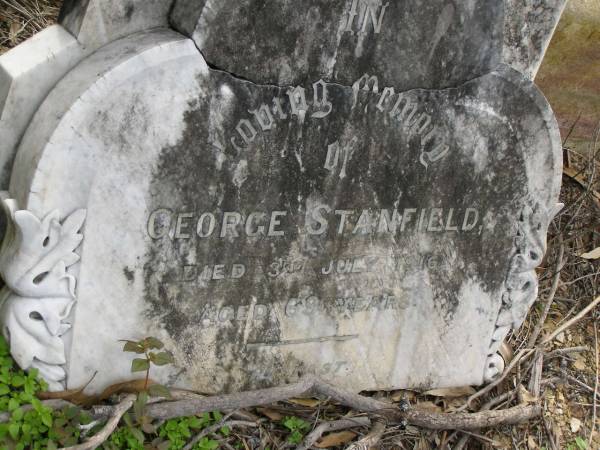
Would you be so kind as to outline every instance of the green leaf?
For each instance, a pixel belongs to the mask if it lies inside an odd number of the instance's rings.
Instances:
[[[71,420],[78,416],[80,409],[76,407],[70,407],[66,409],[65,415],[68,420]]]
[[[16,422],[21,421],[22,417],[23,419],[24,411],[19,407],[13,411],[11,416],[12,420]]]
[[[10,387],[3,383],[1,384],[0,385],[0,395],[2,396],[8,394],[10,391]]]
[[[134,438],[141,444],[143,444],[145,440],[145,438],[144,434],[140,429],[136,428],[131,428],[130,431]]]
[[[144,415],[145,408],[149,399],[148,392],[143,391],[138,394],[133,406],[135,417],[139,422]]]
[[[198,429],[203,427],[203,423],[198,417],[194,416],[191,416],[188,421],[188,425],[189,427],[194,429]]]
[[[51,411],[47,410],[45,410],[41,412],[40,416],[42,423],[48,427],[52,427],[52,420],[53,422]]]
[[[125,342],[123,349],[123,352],[127,352],[139,354],[143,354],[145,351],[143,345],[138,342],[126,340],[121,342]]]
[[[13,376],[11,383],[14,387],[21,387],[25,383],[25,379],[23,376],[17,375],[15,376]]]
[[[137,358],[132,361],[131,372],[142,372],[146,371],[150,368],[150,364],[148,360],[146,359]]]
[[[19,424],[15,423],[10,423],[8,429],[8,431],[13,440],[17,441],[19,433],[19,428],[20,430]]]
[[[14,398],[11,398],[8,403],[8,409],[9,411],[13,411],[19,407],[20,405],[18,401]]]
[[[221,427],[220,431],[223,436],[228,437],[230,435],[231,431],[230,427],[224,426],[225,427]]]
[[[164,347],[164,344],[158,339],[154,337],[147,337],[144,341],[145,345],[147,349],[160,349]]]
[[[150,359],[155,365],[159,366],[163,366],[165,365],[174,363],[174,359],[172,354],[169,352],[162,352],[158,353],[151,353],[150,355]]]
[[[287,441],[293,444],[298,444],[302,441],[303,435],[299,431],[295,431],[291,433]]]
[[[169,389],[166,387],[162,385],[158,384],[152,384],[148,389],[150,396],[155,397],[171,398],[171,394]]]
[[[576,437],[575,442],[579,450],[586,450],[588,447],[587,441],[580,437]]]

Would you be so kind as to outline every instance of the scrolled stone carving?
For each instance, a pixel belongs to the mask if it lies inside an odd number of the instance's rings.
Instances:
[[[524,321],[530,308],[538,296],[538,280],[535,270],[541,263],[546,250],[546,239],[548,227],[553,219],[564,206],[563,204],[557,204],[555,208],[548,210],[538,203],[534,203],[533,207],[529,205],[524,207],[516,224],[516,231],[514,251],[505,284],[506,289],[502,298],[502,305],[496,323],[496,327],[490,348],[484,376],[486,382],[490,382],[502,373],[504,366],[504,361],[500,365],[498,360],[503,358],[496,353],[510,330],[519,328]]]
[[[83,236],[80,231],[86,216],[86,210],[76,210],[61,223],[58,211],[53,211],[40,220],[31,211],[19,210],[16,200],[3,198],[2,204],[7,220],[7,230],[0,251],[0,273],[6,285],[0,295],[0,320],[2,332],[9,343],[12,355],[19,366],[25,370],[37,368],[53,391],[64,389],[65,371],[62,366],[66,363],[65,347],[63,336],[70,328],[68,318],[75,301],[75,278],[67,269],[78,261],[79,257],[74,251],[81,243]]]

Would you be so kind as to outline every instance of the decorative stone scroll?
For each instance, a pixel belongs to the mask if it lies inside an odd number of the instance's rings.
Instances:
[[[19,210],[15,199],[3,199],[2,204],[8,224],[6,233],[0,252],[0,273],[6,285],[0,295],[0,320],[3,334],[9,343],[11,353],[19,366],[26,370],[34,367],[48,383],[50,390],[64,390],[66,374],[64,367],[67,361],[63,336],[72,327],[68,317],[75,302],[76,279],[67,269],[79,261],[79,257],[74,251],[80,244],[83,237],[79,232],[85,219],[85,210],[77,210],[60,223],[58,210],[50,213],[41,220],[27,210]]]

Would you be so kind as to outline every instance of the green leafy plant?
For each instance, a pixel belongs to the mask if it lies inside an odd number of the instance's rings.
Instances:
[[[295,444],[299,444],[302,440],[306,432],[310,427],[309,423],[297,417],[285,417],[282,421],[283,426],[287,428],[290,432],[290,436],[288,438],[288,442]]]
[[[147,403],[150,397],[170,397],[170,392],[167,387],[159,384],[150,384],[150,371],[152,366],[163,366],[174,363],[173,354],[164,350],[164,344],[158,339],[154,337],[147,337],[138,341],[124,340],[123,352],[144,356],[132,359],[131,368],[131,373],[145,372],[145,376],[143,390],[139,392],[133,406],[133,416],[128,413],[124,415],[123,419],[126,425],[110,442],[116,446],[126,444],[135,449],[133,442],[143,446],[145,439],[145,434],[151,434],[157,432],[151,420],[145,413]]]
[[[92,419],[76,407],[69,407],[54,411],[46,406],[36,397],[37,393],[47,390],[47,384],[42,380],[38,378],[38,371],[33,369],[26,373],[17,367],[10,354],[9,347],[4,338],[0,336],[0,411],[9,414],[9,421],[0,424],[0,448],[20,449],[54,449],[74,445],[80,441],[82,430],[81,425],[88,425]]]
[[[569,444],[568,443],[567,450],[587,450],[588,448],[588,444],[586,440],[580,437],[576,437],[574,442]]]
[[[132,373],[145,372],[145,380],[144,389],[150,396],[157,397],[170,397],[169,390],[164,386],[157,384],[153,384],[149,386],[149,380],[150,370],[152,365],[159,366],[165,366],[174,362],[173,355],[169,352],[164,350],[159,352],[155,351],[163,349],[164,345],[159,339],[152,337],[148,337],[138,341],[125,340],[123,351],[140,355],[144,355],[144,357],[136,358],[132,359],[131,369]]]

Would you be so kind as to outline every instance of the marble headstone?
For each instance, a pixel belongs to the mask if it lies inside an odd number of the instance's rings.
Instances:
[[[18,146],[4,203],[9,224],[0,254],[0,272],[5,282],[0,319],[19,365],[38,368],[55,389],[80,387],[96,372],[91,391],[131,377],[118,340],[157,336],[174,352],[176,364],[155,373],[158,380],[207,392],[228,392],[284,384],[310,373],[352,390],[477,385],[493,379],[505,366],[497,352],[508,331],[520,325],[537,295],[536,269],[544,256],[547,227],[557,210],[562,157],[558,128],[551,109],[531,80],[563,4],[542,12],[545,21],[530,21],[536,32],[534,50],[521,58],[506,39],[507,20],[529,21],[514,4],[491,1],[384,2],[356,0],[264,1],[176,1],[170,9],[158,1],[132,9],[114,6],[115,15],[139,17],[131,31],[144,29],[142,17],[148,17],[148,30],[110,39],[110,29],[95,24],[101,2],[68,3],[65,25],[77,37],[85,57],[54,86],[36,110]],[[109,42],[88,52],[84,42]],[[166,14],[172,29],[155,27]]]

